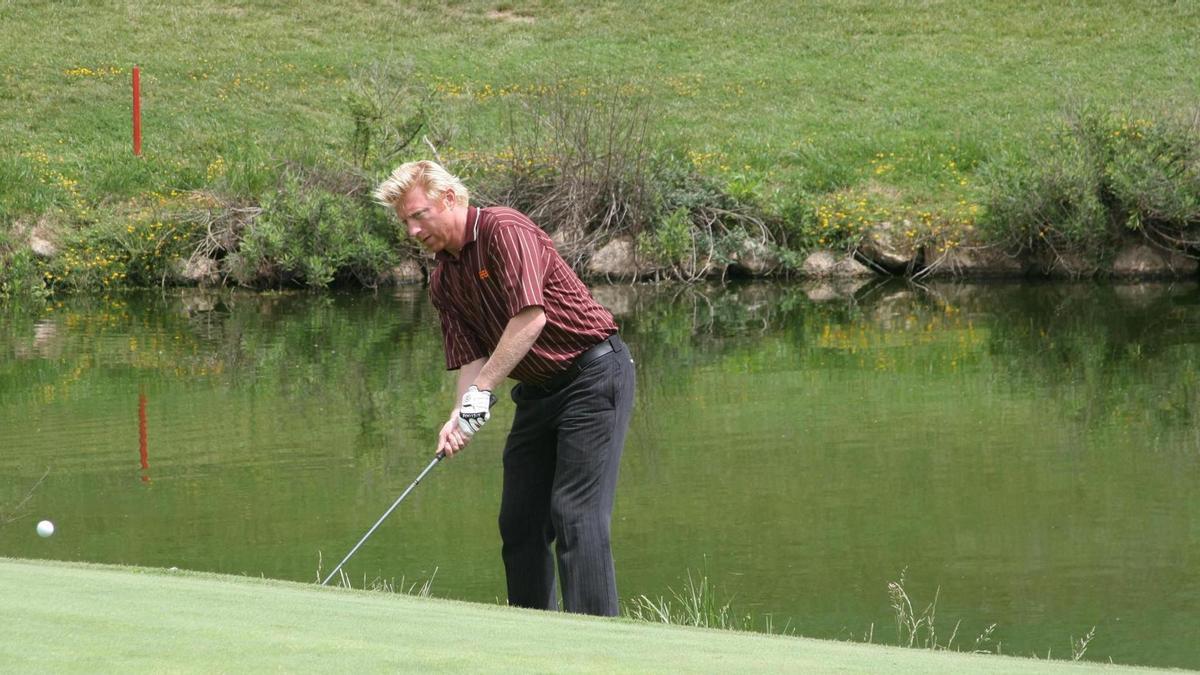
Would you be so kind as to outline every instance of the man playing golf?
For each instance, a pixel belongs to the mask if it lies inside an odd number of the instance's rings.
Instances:
[[[451,455],[464,448],[490,417],[494,389],[509,375],[517,381],[511,393],[517,409],[503,454],[503,487],[499,522],[510,605],[555,610],[555,566],[550,547],[554,542],[564,607],[569,612],[612,616],[618,613],[614,568],[610,550],[610,524],[619,462],[633,404],[635,384],[633,362],[609,311],[599,304],[557,252],[550,238],[525,215],[511,208],[469,206],[467,187],[437,163],[422,161],[402,164],[374,191],[376,200],[395,210],[410,236],[437,255],[430,281],[431,298],[440,315],[447,369],[458,370],[457,403],[438,436],[438,451]]]

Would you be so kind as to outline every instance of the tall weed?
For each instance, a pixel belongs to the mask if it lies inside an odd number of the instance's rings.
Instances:
[[[507,148],[496,155],[477,179],[478,191],[485,201],[512,206],[528,214],[534,220],[555,233],[567,261],[577,265],[598,241],[624,231],[640,231],[657,215],[650,178],[653,149],[647,131],[650,112],[644,99],[615,85],[603,85],[581,90],[564,81],[532,87],[513,97],[503,113],[509,140]]]
[[[423,136],[438,146],[449,137],[448,117],[442,113],[439,101],[415,74],[412,62],[376,61],[358,69],[351,80],[349,90],[344,96],[344,105],[353,125],[347,150],[354,165],[363,171],[386,171],[397,157],[419,143]]]

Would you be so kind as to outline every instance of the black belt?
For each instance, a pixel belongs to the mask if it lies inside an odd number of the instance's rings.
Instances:
[[[618,334],[613,334],[576,357],[569,367],[564,371],[552,377],[543,383],[528,385],[545,392],[554,392],[564,387],[575,379],[585,366],[610,353],[622,351],[625,347]]]

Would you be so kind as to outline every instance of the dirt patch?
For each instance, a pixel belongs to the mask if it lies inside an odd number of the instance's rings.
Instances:
[[[891,203],[896,203],[901,200],[902,194],[900,190],[892,186],[879,183],[873,180],[868,180],[863,185],[858,187],[859,194]]]
[[[528,24],[532,24],[536,21],[533,16],[520,13],[510,9],[493,9],[486,12],[486,17],[491,20],[502,22]]]

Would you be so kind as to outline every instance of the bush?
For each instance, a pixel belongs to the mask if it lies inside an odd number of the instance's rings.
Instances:
[[[1087,109],[1071,116],[1042,143],[1022,153],[988,163],[981,170],[985,212],[981,222],[989,237],[1019,251],[1045,252],[1058,255],[1069,250],[1096,264],[1111,254],[1128,229],[1140,233],[1165,246],[1186,251],[1200,244],[1200,125],[1197,117],[1168,116],[1157,122],[1120,113],[1104,113]]]
[[[11,247],[11,241],[7,235],[0,234],[0,299],[7,300],[12,299],[16,300],[45,299],[49,293],[43,278],[42,264],[29,248],[19,248],[15,250]]]
[[[1092,258],[1101,257],[1111,246],[1113,239],[1112,217],[1105,203],[1103,172],[1105,159],[1097,154],[1104,149],[1093,143],[1094,133],[1084,127],[1088,120],[1080,120],[1080,124],[1062,129],[1037,153],[1009,157],[983,166],[979,174],[985,186],[983,228],[984,234],[1020,251],[1076,251]]]
[[[321,174],[311,171],[306,174],[288,171],[277,189],[267,194],[261,202],[261,212],[245,229],[235,255],[226,258],[226,271],[244,284],[275,283],[296,283],[314,287],[326,287],[339,278],[351,278],[368,287],[374,287],[389,268],[396,264],[396,229],[382,209],[365,198],[365,184],[348,191],[334,191],[321,183]]]
[[[754,241],[773,249],[779,235],[769,230],[764,217],[759,195],[760,185],[739,175],[725,184],[701,173],[690,163],[671,152],[654,156],[648,181],[653,192],[655,210],[649,225],[638,233],[638,248],[641,253],[669,267],[680,279],[695,280],[704,275],[712,264],[719,269],[732,263],[741,251]]]
[[[1196,230],[1200,229],[1200,114],[1185,118],[1173,117],[1157,123],[1139,118],[1131,119],[1127,117],[1114,120],[1112,129],[1106,137],[1111,151],[1105,173],[1107,185],[1131,229],[1142,229],[1168,243],[1196,244]]]
[[[669,215],[682,208],[693,214],[705,212],[712,214],[728,213],[732,216],[749,210],[749,204],[755,200],[756,194],[751,188],[741,192],[742,200],[734,195],[730,183],[723,185],[713,178],[698,171],[692,163],[671,152],[659,152],[652,157],[648,179],[653,187],[653,219]],[[736,179],[732,182],[735,189],[744,186]]]
[[[690,220],[690,213],[685,207],[679,207],[653,227],[639,233],[637,241],[639,253],[668,266],[677,266],[683,264],[686,258],[690,258],[695,252],[695,237]]]

